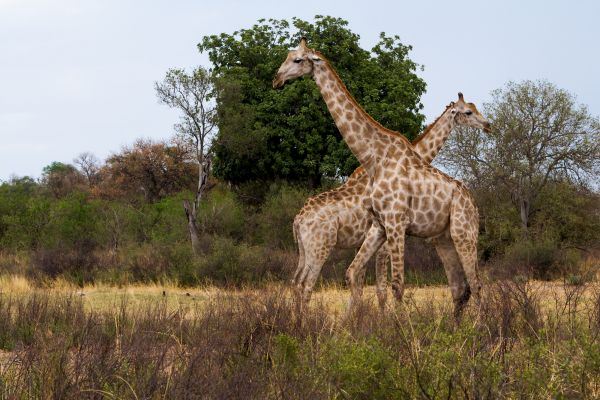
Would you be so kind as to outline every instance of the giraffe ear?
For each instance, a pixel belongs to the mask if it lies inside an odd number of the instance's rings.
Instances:
[[[318,55],[314,54],[312,56],[311,54],[311,59],[314,61],[320,61],[322,60]]]

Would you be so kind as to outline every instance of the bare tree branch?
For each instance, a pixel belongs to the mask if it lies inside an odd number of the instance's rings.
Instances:
[[[209,153],[216,127],[216,111],[213,99],[214,84],[210,72],[199,66],[189,74],[180,69],[172,69],[168,71],[163,81],[155,83],[155,89],[160,102],[181,111],[180,122],[174,125],[179,137],[190,149],[194,154],[198,169],[198,183],[193,201],[184,201],[184,207],[188,221],[188,225],[193,249],[197,255],[200,251],[198,238],[199,230],[196,224],[197,218],[197,213],[202,197],[207,188],[211,164]]]

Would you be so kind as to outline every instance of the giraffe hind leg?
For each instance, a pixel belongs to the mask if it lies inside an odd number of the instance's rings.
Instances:
[[[333,246],[326,245],[322,245],[317,248],[310,250],[306,256],[306,260],[304,268],[297,283],[297,286],[301,293],[302,297],[302,301],[307,305],[310,300],[313,289],[319,276],[323,266],[328,257]]]
[[[460,200],[455,198],[453,202],[450,221],[450,233],[454,246],[459,258],[473,297],[479,305],[480,299],[481,283],[478,274],[478,261],[477,250],[478,228],[478,215],[475,207],[468,197],[466,202],[464,197],[460,197]]]
[[[346,281],[351,290],[350,309],[353,305],[361,296],[362,294],[362,286],[359,281],[363,275],[363,270],[366,263],[371,257],[381,246],[385,240],[385,230],[376,222],[374,222],[368,232],[358,252],[350,265],[346,271]]]
[[[434,246],[443,264],[453,299],[454,307],[454,316],[455,320],[459,320],[466,305],[470,297],[471,293],[459,256],[455,248],[452,240],[447,234],[433,240]]]
[[[294,236],[298,249],[298,264],[292,279],[292,285],[298,285],[298,281],[301,274],[304,269],[305,265],[305,252],[303,240],[298,224],[295,220],[294,222],[293,229]]]
[[[314,232],[298,230],[298,238],[301,245],[303,256],[302,265],[300,261],[294,278],[294,283],[302,299],[303,303],[307,304],[309,302],[312,292],[323,266],[329,255],[337,240],[337,230],[335,225],[331,225],[318,236],[319,240],[315,239]]]

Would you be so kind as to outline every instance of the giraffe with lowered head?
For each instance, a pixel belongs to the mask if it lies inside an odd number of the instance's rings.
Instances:
[[[372,221],[371,215],[363,206],[364,201],[368,201],[370,194],[367,190],[369,176],[363,168],[359,166],[342,186],[309,198],[294,220],[293,229],[299,252],[299,259],[293,282],[302,294],[304,302],[308,302],[313,289],[322,267],[332,248],[358,248],[363,241]],[[440,116],[412,143],[415,150],[426,163],[430,163],[442,147],[455,125],[468,126],[476,128],[485,127],[487,122],[473,103],[464,103],[463,95],[459,93],[457,102],[451,102]],[[442,246],[437,246],[437,252],[444,261],[444,266],[457,311],[469,298],[468,287],[461,265],[454,254],[449,254]],[[387,295],[387,250],[383,247],[376,253],[376,291],[379,304],[381,308],[385,307]],[[457,107],[457,103],[463,103],[468,110],[463,114],[452,113],[453,108]],[[360,276],[359,283],[364,280]]]
[[[322,54],[307,47],[305,39],[301,39],[299,49],[290,51],[273,80],[274,88],[280,87],[288,80],[304,76],[313,77],[342,136],[369,176],[368,191],[370,195],[363,206],[374,216],[372,224],[359,251],[347,271],[346,278],[354,298],[360,297],[362,288],[358,281],[366,262],[386,241],[391,261],[392,288],[397,301],[402,298],[404,290],[404,237],[406,233],[420,237],[433,239],[436,246],[449,254],[453,251],[464,272],[470,291],[478,303],[481,286],[477,271],[478,210],[464,185],[431,166],[417,154],[411,143],[399,133],[386,129],[367,114],[351,95],[337,74]],[[451,108],[450,113],[463,120],[471,109],[462,103]],[[489,129],[489,124],[482,122],[480,128]]]

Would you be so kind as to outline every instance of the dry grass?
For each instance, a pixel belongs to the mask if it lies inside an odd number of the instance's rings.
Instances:
[[[498,281],[487,284],[481,310],[469,309],[460,325],[454,323],[447,287],[408,288],[404,305],[382,314],[377,308],[373,288],[367,288],[364,301],[351,312],[345,312],[348,290],[334,286],[322,287],[314,296],[310,309],[300,312],[289,289],[276,283],[265,287],[226,290],[213,287],[182,289],[170,285],[118,286],[96,285],[79,288],[59,280],[40,288],[16,276],[0,280],[0,398],[157,398],[241,399],[252,398],[279,399],[306,399],[507,398],[591,398],[600,394],[600,292],[597,285],[567,285],[557,282]]]
[[[0,280],[0,293],[21,296],[35,293],[76,295],[81,298],[86,309],[92,311],[105,311],[113,309],[125,300],[129,305],[137,307],[164,301],[169,310],[186,309],[207,303],[216,298],[226,296],[240,297],[270,293],[288,293],[284,284],[272,283],[262,288],[222,288],[214,286],[204,286],[189,288],[182,288],[172,284],[142,284],[120,287],[104,284],[87,285],[82,288],[62,279],[53,280],[42,287],[37,286],[21,275],[1,275]],[[531,295],[535,296],[541,307],[548,310],[564,302],[578,287],[556,281],[552,282],[530,281],[526,285]],[[418,307],[421,304],[435,304],[439,306],[452,303],[449,287],[443,285],[420,287],[407,287],[404,302]],[[350,292],[343,286],[330,284],[323,286],[313,294],[312,306],[325,307],[334,314],[346,309]],[[600,284],[586,284],[577,294],[579,300],[591,300],[600,290]],[[375,286],[366,286],[363,297],[366,303],[376,304]],[[389,301],[394,301],[390,294]]]
[[[81,298],[86,309],[92,311],[104,311],[113,309],[125,300],[130,305],[136,307],[164,301],[170,310],[185,309],[206,303],[225,295],[239,297],[271,292],[280,292],[284,294],[285,284],[272,283],[262,288],[222,288],[214,286],[204,286],[189,288],[182,288],[172,284],[147,284],[131,285],[120,287],[100,283],[81,287],[62,279],[53,280],[42,287],[37,286],[20,275],[6,275],[0,277],[0,293],[22,296],[35,293],[76,295]],[[314,293],[312,304],[324,306],[334,314],[346,309],[349,297],[349,292],[345,287],[331,284],[322,287]],[[448,286],[441,286],[409,287],[406,292],[406,301],[416,303],[428,302],[432,301],[436,303],[452,302]],[[364,291],[364,300],[369,303],[376,303],[375,286],[367,286]]]

